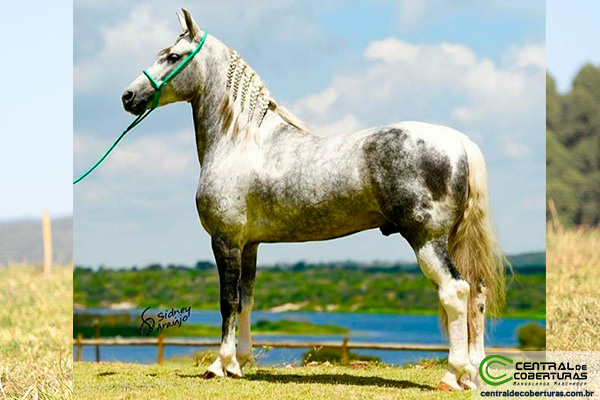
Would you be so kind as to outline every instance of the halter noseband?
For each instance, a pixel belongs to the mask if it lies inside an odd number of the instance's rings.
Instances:
[[[158,105],[161,93],[162,88],[172,79],[178,74],[188,65],[191,60],[200,50],[203,46],[207,36],[207,32],[205,31],[198,45],[193,52],[189,54],[185,60],[175,69],[163,80],[159,83],[155,81],[153,77],[145,70],[143,70],[143,74],[147,77],[151,85],[154,89],[154,93],[151,108],[151,110],[155,109]]]

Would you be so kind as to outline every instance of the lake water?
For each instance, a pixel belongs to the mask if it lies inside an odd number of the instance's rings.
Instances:
[[[310,321],[315,324],[343,326],[350,331],[344,335],[287,335],[259,334],[253,335],[255,340],[284,341],[290,342],[315,341],[341,341],[346,335],[354,342],[407,343],[430,344],[447,344],[441,333],[437,316],[348,313],[288,312],[277,313],[256,311],[252,315],[252,323],[262,319],[272,321],[286,319]],[[518,346],[517,327],[533,321],[545,327],[545,320],[512,319],[507,318],[493,321],[486,342],[487,346],[502,347]],[[101,346],[100,351],[102,361],[115,361],[145,363],[156,363],[157,346]],[[446,357],[446,353],[432,352],[415,352],[354,349],[353,352],[378,356],[382,362],[390,364],[402,364],[423,358]],[[272,349],[256,361],[259,365],[279,365],[297,362],[308,349]],[[199,323],[220,326],[222,320],[218,311],[192,311],[187,323]],[[189,355],[205,348],[197,347],[165,346],[165,358],[177,355]],[[95,348],[84,345],[82,356],[83,361],[95,361]],[[117,313],[113,310],[88,309],[84,311],[76,310],[73,312],[106,313]],[[142,310],[129,310],[121,312],[131,314],[134,320],[139,318]]]

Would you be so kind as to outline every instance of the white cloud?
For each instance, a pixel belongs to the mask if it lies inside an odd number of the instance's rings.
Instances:
[[[364,125],[352,114],[347,114],[339,119],[335,121],[330,123],[317,126],[314,127],[314,133],[323,136],[331,136],[339,134],[354,132],[364,128]]]
[[[329,87],[322,92],[310,95],[304,98],[300,101],[295,104],[295,109],[301,112],[303,111],[315,114],[321,115],[326,113],[331,105],[338,99],[338,93],[336,89],[332,87]]]
[[[510,141],[505,144],[505,149],[504,147],[505,154],[511,158],[516,159],[523,159],[527,157],[530,153],[529,147],[519,142],[514,141]]]
[[[99,168],[104,170],[107,174],[122,173],[126,171],[131,174],[142,174],[147,177],[156,177],[175,176],[182,173],[196,171],[198,167],[197,155],[192,129],[178,132],[155,134],[151,136],[129,137],[119,144]],[[77,168],[84,168],[87,164],[91,165],[107,148],[108,142],[99,140],[95,137],[87,135],[76,135],[74,141],[74,152]]]
[[[200,169],[197,157],[194,134],[192,129],[172,132],[163,132],[151,135],[126,137],[89,178],[76,186],[74,194],[75,208],[82,215],[90,213],[97,213],[98,222],[102,223],[104,216],[111,213],[111,204],[117,204],[122,213],[152,214],[170,209],[178,209],[182,203],[193,208],[193,196]],[[96,161],[110,144],[110,140],[100,140],[95,136],[78,134],[74,146],[77,150],[74,154],[77,173],[81,173]]]
[[[543,114],[545,86],[543,58],[543,43],[510,49],[506,56],[506,65],[498,65],[488,58],[480,57],[470,48],[462,44],[448,43],[421,45],[391,37],[370,43],[366,48],[363,55],[367,62],[364,67],[356,72],[334,76],[329,87],[316,94],[310,95],[298,101],[292,108],[306,120],[316,126],[333,126],[350,114],[355,121],[369,123],[377,121],[391,122],[414,119],[422,116],[429,122],[438,122],[458,128],[467,132],[484,132],[483,138],[492,146],[500,146],[499,153],[509,157],[523,159],[531,155],[530,146],[520,138],[534,134],[530,132]]]
[[[171,43],[178,34],[176,21],[164,18],[154,19],[148,8],[139,7],[130,12],[127,18],[110,27],[103,27],[102,32],[102,37],[104,44],[101,50],[92,57],[74,65],[74,91],[79,92],[92,92],[110,82],[114,82],[126,74],[133,80],[137,74],[132,71],[124,71],[122,65],[139,65],[147,67],[154,61],[154,53]]]
[[[90,142],[95,141],[92,137],[85,136],[80,133],[76,132],[73,136],[73,155],[76,157],[83,154],[87,152],[90,146]]]
[[[364,54],[366,59],[383,61],[389,64],[396,62],[403,62],[411,64],[417,59],[418,48],[406,42],[397,40],[397,39],[391,37],[389,38],[375,42],[371,42],[368,46]]]
[[[154,175],[175,175],[189,171],[194,171],[198,168],[197,153],[193,139],[194,135],[191,130],[179,133],[145,137],[138,138],[123,145],[119,152],[116,152],[113,157],[113,161],[107,166],[109,171],[120,171],[125,170]]]
[[[181,31],[174,12],[180,12],[181,3],[173,0],[147,0],[142,6],[124,7],[122,2],[108,11],[105,3],[98,0],[77,0],[74,7],[89,19],[98,8],[103,16],[95,26],[76,25],[78,35],[76,49],[85,49],[74,65],[73,77],[75,94],[103,93],[107,88],[121,90],[145,68],[154,62],[156,53],[173,42]],[[312,21],[312,14],[302,10],[303,3],[296,0],[284,0],[273,2],[258,0],[246,0],[238,10],[234,4],[227,5],[222,2],[209,2],[188,7],[201,27],[207,26],[210,33],[216,33],[222,39],[227,38],[219,32],[227,32],[228,38],[235,37],[239,45],[249,47],[254,54],[266,51],[280,51],[284,48],[288,52],[317,56],[331,45],[331,38],[324,30]],[[279,34],[256,37],[256,26],[268,24],[277,21]],[[135,70],[127,70],[122,66],[137,66]]]
[[[545,43],[539,43],[537,44],[531,44],[521,48],[515,48],[509,55],[509,57],[516,67],[521,68],[532,67],[540,69],[546,69],[546,47]]]
[[[437,16],[442,10],[447,0],[400,0],[398,4],[398,8],[400,28],[405,31],[421,26],[435,16]]]
[[[441,62],[446,63],[452,66],[471,66],[476,60],[474,52],[470,49],[463,45],[443,42],[438,45],[417,45],[391,37],[382,40],[373,42],[368,45],[364,53],[365,58],[369,60],[379,60],[391,65],[405,64],[414,67],[420,67],[419,63],[428,61],[437,63]]]

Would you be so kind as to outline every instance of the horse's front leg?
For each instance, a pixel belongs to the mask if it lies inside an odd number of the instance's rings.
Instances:
[[[246,364],[251,364],[254,362],[252,354],[251,325],[251,313],[253,305],[253,295],[256,272],[256,264],[258,244],[249,244],[244,247],[242,255],[242,268],[240,286],[240,302],[238,322],[239,330],[239,338],[237,352],[237,358],[241,368]]]
[[[219,274],[220,286],[220,309],[222,317],[222,328],[221,345],[217,359],[210,365],[203,377],[210,378],[217,376],[222,377],[226,375],[236,377],[242,377],[240,366],[236,358],[235,327],[235,318],[239,305],[239,286],[241,274],[241,258],[242,252],[240,247],[233,244],[225,238],[215,235],[212,238],[212,247],[217,265]]]

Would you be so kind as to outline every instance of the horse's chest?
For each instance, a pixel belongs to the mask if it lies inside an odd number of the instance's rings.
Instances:
[[[201,178],[196,196],[196,202],[200,218],[205,228],[210,232],[217,230],[223,231],[235,226],[239,227],[245,224],[246,220],[245,190],[243,189],[245,180],[242,175],[230,173],[218,174],[207,174]]]

